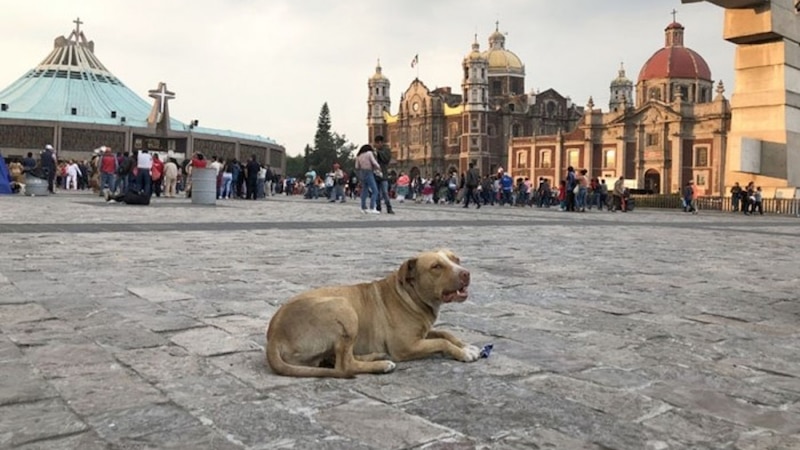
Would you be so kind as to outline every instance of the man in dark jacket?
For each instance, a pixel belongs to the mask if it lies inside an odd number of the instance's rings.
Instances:
[[[54,187],[54,183],[56,175],[56,157],[52,145],[46,144],[44,151],[40,154],[41,167],[48,181],[48,190],[51,194],[55,194]]]
[[[389,193],[388,166],[391,160],[391,151],[387,145],[385,145],[383,136],[377,135],[374,139],[375,156],[381,168],[382,176],[376,175],[376,181],[378,186],[379,194],[377,197],[376,208],[379,212],[381,209],[380,204],[381,198],[384,201],[388,214],[394,214],[390,201]]]
[[[477,209],[480,209],[481,205],[480,200],[478,199],[476,190],[480,183],[480,174],[478,170],[471,161],[468,166],[469,168],[465,177],[465,187],[466,189],[464,197],[464,204],[463,208],[468,208],[471,199],[477,205]]]
[[[257,194],[258,174],[261,168],[260,164],[256,161],[256,155],[252,155],[250,159],[247,163],[245,170],[246,179],[247,199],[257,200]]]

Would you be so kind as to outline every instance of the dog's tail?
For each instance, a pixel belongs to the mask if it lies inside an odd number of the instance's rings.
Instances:
[[[322,377],[345,378],[353,378],[354,374],[334,368],[314,367],[289,364],[284,361],[281,354],[281,350],[277,342],[267,341],[266,357],[269,365],[275,373],[283,376],[306,377]]]

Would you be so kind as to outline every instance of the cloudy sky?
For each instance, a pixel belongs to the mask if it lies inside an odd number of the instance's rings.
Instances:
[[[678,19],[686,28],[686,45],[701,54],[710,65],[713,78],[724,80],[729,98],[733,87],[733,45],[722,40],[723,11],[707,4],[681,5],[679,0],[168,0],[111,1],[106,0],[36,0],[3,4],[3,63],[0,67],[0,90],[40,62],[51,51],[53,38],[70,33],[78,16],[88,39],[95,41],[95,55],[120,79],[143,98],[163,80],[178,98],[170,103],[171,114],[182,121],[199,120],[201,125],[269,136],[285,146],[289,154],[299,154],[313,139],[322,103],[329,103],[333,129],[358,145],[366,140],[367,79],[373,74],[378,57],[391,84],[393,113],[401,96],[418,72],[409,66],[414,55],[419,54],[419,77],[430,88],[449,86],[460,93],[462,57],[470,50],[475,32],[483,50],[498,20],[502,32],[507,33],[506,48],[519,55],[526,67],[526,90],[553,88],[582,105],[593,95],[596,104],[608,109],[608,86],[623,61],[634,83],[644,62],[664,44],[664,29],[672,20],[671,9],[678,9]]]

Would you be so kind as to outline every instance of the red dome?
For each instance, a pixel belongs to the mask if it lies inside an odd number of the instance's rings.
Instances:
[[[643,66],[639,75],[639,82],[655,79],[673,78],[696,79],[712,81],[710,70],[705,60],[697,53],[683,45],[684,37],[684,28],[680,23],[672,22],[665,30],[665,47],[657,51]]]
[[[645,63],[640,72],[639,77],[640,82],[654,79],[673,78],[700,79],[701,80],[712,81],[711,74],[708,64],[699,54],[688,48],[674,46],[662,48],[658,51]]]

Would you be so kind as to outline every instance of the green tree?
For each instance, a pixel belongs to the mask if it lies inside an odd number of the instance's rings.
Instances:
[[[307,171],[309,167],[313,167],[320,176],[322,176],[332,169],[334,163],[339,163],[342,169],[348,171],[353,169],[354,165],[354,151],[357,147],[348,141],[345,135],[341,135],[332,131],[331,123],[330,110],[327,103],[324,103],[321,109],[317,125],[317,130],[315,134],[313,148],[307,145],[304,151],[303,159],[304,163],[303,174]]]
[[[299,155],[295,156],[286,156],[286,171],[285,175],[288,177],[302,177],[305,172],[304,168],[306,167],[305,155]]]

